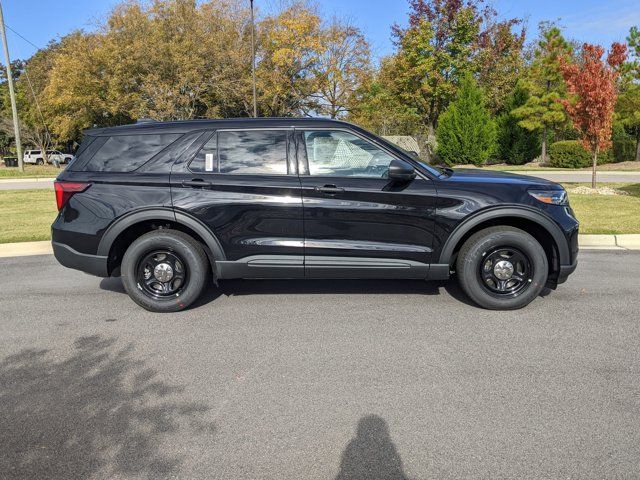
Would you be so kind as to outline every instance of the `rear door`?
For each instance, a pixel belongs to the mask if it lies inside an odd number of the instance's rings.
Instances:
[[[337,129],[296,130],[304,209],[305,241],[305,275],[311,277],[341,277],[426,278],[432,251],[436,192],[432,179],[418,176],[414,181],[402,184],[390,182],[387,176],[389,164],[396,157],[394,153],[355,132]]]
[[[207,226],[217,238],[225,254],[226,259],[217,259],[223,277],[300,277],[304,276],[303,259],[303,226],[301,189],[294,152],[290,152],[292,129],[225,129],[211,132],[191,161],[174,165],[171,177],[173,208],[195,217]]]

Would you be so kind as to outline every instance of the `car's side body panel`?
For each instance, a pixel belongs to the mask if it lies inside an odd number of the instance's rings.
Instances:
[[[447,278],[457,244],[469,230],[485,221],[520,216],[545,227],[557,246],[560,266],[559,281],[575,267],[578,224],[569,208],[539,203],[526,192],[531,188],[561,188],[550,182],[534,178],[470,171],[442,174],[423,165],[402,150],[352,124],[319,119],[241,119],[235,120],[153,123],[89,131],[93,142],[86,150],[99,149],[109,135],[176,133],[181,137],[134,171],[123,173],[82,171],[88,159],[75,159],[58,180],[90,183],[92,187],[71,197],[51,227],[56,257],[65,265],[99,275],[113,274],[119,258],[113,258],[113,247],[120,235],[137,223],[155,221],[159,228],[166,222],[196,233],[206,245],[216,278]],[[394,157],[415,166],[419,178],[405,183],[393,183],[387,179],[309,175],[303,158],[304,144],[297,130],[324,129],[348,130],[381,148]],[[266,175],[191,172],[189,162],[214,132],[235,129],[284,129],[290,132],[287,138],[287,175]],[[327,186],[337,188],[336,192],[322,190]]]

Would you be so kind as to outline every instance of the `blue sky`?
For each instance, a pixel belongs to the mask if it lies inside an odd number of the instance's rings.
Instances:
[[[533,38],[540,20],[559,20],[569,38],[609,46],[612,41],[624,41],[631,25],[640,25],[640,4],[638,0],[610,0],[606,2],[593,0],[522,0],[518,1],[492,0],[501,17],[524,17],[527,21],[529,38]],[[77,28],[90,29],[105,16],[118,0],[3,0],[2,4],[7,25],[37,46],[45,46],[49,40],[65,34]],[[379,57],[393,52],[393,45],[390,39],[390,28],[393,23],[403,24],[406,20],[408,8],[407,0],[316,0],[325,13],[348,19],[364,31],[371,44],[375,56]],[[13,58],[28,58],[36,48],[8,29],[11,54]],[[257,6],[268,11],[276,6],[279,0],[254,0]]]

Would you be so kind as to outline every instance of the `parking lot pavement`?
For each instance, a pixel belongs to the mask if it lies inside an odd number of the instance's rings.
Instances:
[[[102,280],[59,267],[51,255],[0,259],[0,478],[379,479],[518,478],[637,478],[640,471],[640,308],[640,252],[582,252],[577,272],[559,289],[517,312],[490,312],[469,305],[453,282],[438,284],[408,281],[226,281],[192,310],[170,315],[146,313],[130,302],[117,279]]]

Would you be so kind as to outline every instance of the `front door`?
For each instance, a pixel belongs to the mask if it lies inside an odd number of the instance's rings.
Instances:
[[[292,129],[232,129],[213,132],[188,164],[174,166],[171,177],[172,201],[175,210],[194,216],[208,227],[218,239],[226,258],[215,260],[223,278],[242,277],[303,277],[303,227],[301,189],[294,153],[288,153]]]
[[[433,182],[426,177],[418,176],[415,180],[402,184],[391,182],[387,177],[389,164],[394,157],[392,153],[351,131],[335,129],[296,130],[297,146],[304,212],[305,246],[305,275],[309,277],[427,278],[432,250],[436,194]]]

